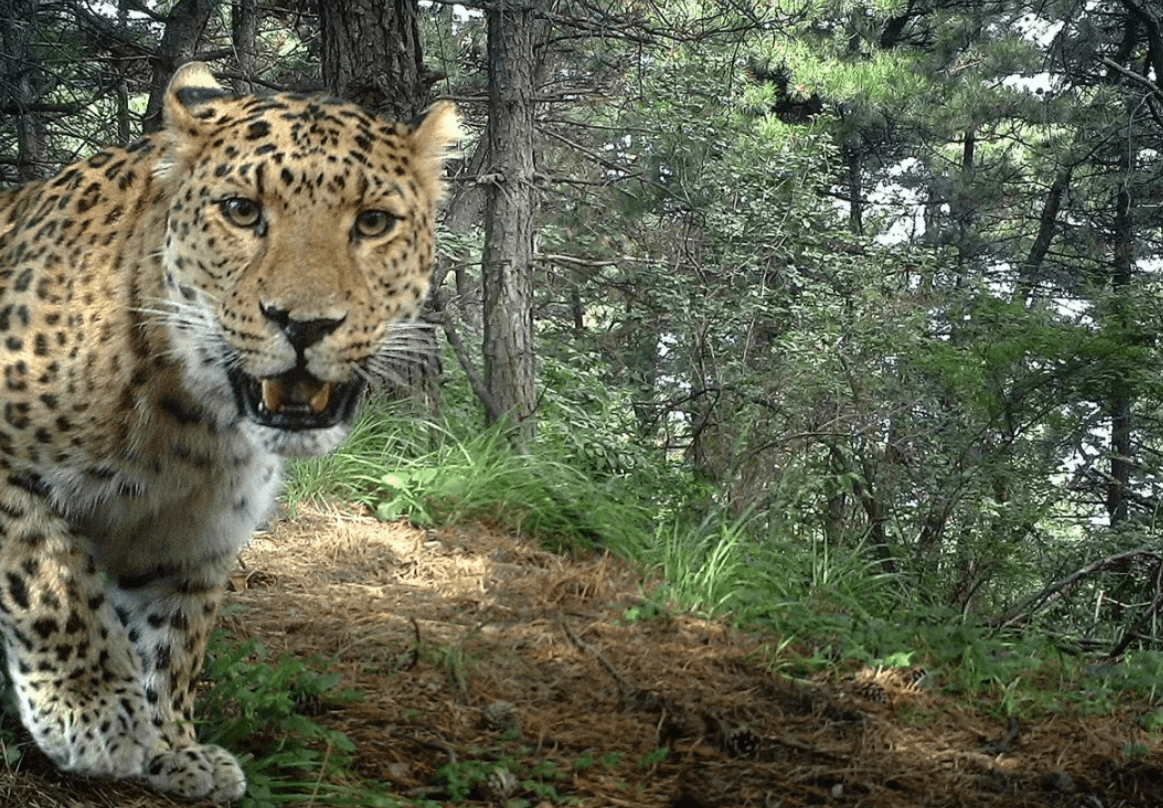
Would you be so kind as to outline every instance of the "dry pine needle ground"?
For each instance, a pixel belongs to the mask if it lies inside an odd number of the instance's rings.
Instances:
[[[307,512],[256,537],[235,577],[227,624],[237,636],[259,636],[274,658],[285,652],[326,657],[367,698],[319,717],[356,742],[356,770],[391,793],[442,800],[435,773],[445,763],[506,758],[512,778],[475,791],[466,804],[503,804],[506,798],[554,804],[521,784],[528,779],[552,783],[555,794],[591,806],[708,808],[829,805],[895,808],[958,806],[1076,806],[1090,808],[1163,805],[1163,752],[1131,713],[1102,718],[1064,717],[1015,725],[965,709],[905,672],[865,672],[836,686],[787,681],[768,670],[772,639],[735,631],[719,623],[687,617],[627,622],[624,609],[641,600],[641,582],[627,567],[606,556],[566,560],[491,528],[432,532],[352,514]],[[28,755],[17,770],[0,771],[0,805],[24,808],[157,808],[182,804],[129,785],[86,781],[57,773],[37,755]],[[1126,757],[1132,744],[1147,752]]]

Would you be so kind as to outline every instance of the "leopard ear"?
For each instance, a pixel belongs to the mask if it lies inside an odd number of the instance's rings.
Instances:
[[[206,108],[206,103],[229,95],[214,78],[207,64],[200,62],[189,62],[178,69],[170,80],[165,93],[164,110],[165,128],[176,131],[190,131],[199,129],[199,121],[213,116]]]
[[[441,101],[433,105],[413,127],[409,137],[414,157],[414,163],[419,179],[432,198],[439,199],[443,194],[443,184],[442,180],[445,160],[449,157],[457,141],[463,137],[458,110],[453,102]]]

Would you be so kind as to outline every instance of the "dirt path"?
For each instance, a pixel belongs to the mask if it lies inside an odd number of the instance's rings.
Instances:
[[[428,532],[365,517],[311,512],[258,536],[243,558],[224,622],[239,636],[259,636],[275,658],[285,651],[326,656],[367,699],[319,717],[355,741],[357,770],[392,793],[443,801],[449,796],[435,775],[444,764],[478,762],[494,774],[473,788],[466,804],[504,804],[507,798],[548,806],[569,797],[586,806],[718,808],[826,805],[895,808],[958,806],[1074,806],[1096,808],[1163,805],[1163,751],[1132,713],[1103,718],[1060,718],[1014,725],[964,709],[939,694],[939,673],[918,682],[915,670],[863,676],[833,686],[789,680],[771,672],[773,641],[693,618],[624,620],[625,610],[641,601],[640,581],[612,558],[566,560],[494,530]],[[21,772],[0,773],[0,806],[157,808],[181,804],[128,786],[74,780],[30,759]]]

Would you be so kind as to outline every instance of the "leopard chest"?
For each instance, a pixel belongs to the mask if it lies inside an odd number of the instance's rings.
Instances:
[[[177,428],[163,420],[149,434],[141,435],[117,455],[84,463],[51,466],[36,470],[54,505],[103,570],[114,576],[139,576],[193,569],[231,557],[245,544],[256,525],[270,513],[281,478],[281,459],[253,445],[235,426],[219,427],[202,422]]]

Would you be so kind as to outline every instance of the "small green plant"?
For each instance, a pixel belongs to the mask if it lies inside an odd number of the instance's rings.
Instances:
[[[248,779],[248,793],[241,803],[244,808],[265,808],[301,799],[305,793],[324,791],[340,794],[344,790],[319,786],[330,777],[341,774],[355,747],[343,733],[320,725],[312,718],[331,704],[347,703],[360,698],[353,690],[339,690],[340,675],[315,669],[326,664],[319,660],[309,663],[287,655],[271,665],[264,645],[255,637],[233,646],[227,633],[217,632],[212,638],[204,673],[215,685],[200,698],[198,714],[205,717],[199,733],[204,741],[222,745],[239,754]]]
[[[1128,758],[1139,758],[1144,757],[1150,752],[1150,748],[1145,744],[1141,742],[1131,742],[1123,746],[1123,755]]]
[[[447,795],[452,801],[462,801],[468,799],[472,793],[488,780],[489,776],[500,768],[501,764],[475,760],[466,760],[441,766],[436,773],[436,782],[444,787]]]
[[[623,620],[627,623],[633,623],[651,620],[668,621],[672,616],[671,612],[665,605],[653,602],[647,602],[628,607],[623,614]]]
[[[639,763],[639,769],[644,770],[661,763],[666,760],[669,754],[669,747],[659,747],[645,754]]]
[[[1142,727],[1152,733],[1157,732],[1163,725],[1163,711],[1155,711],[1140,718],[1139,722]]]

